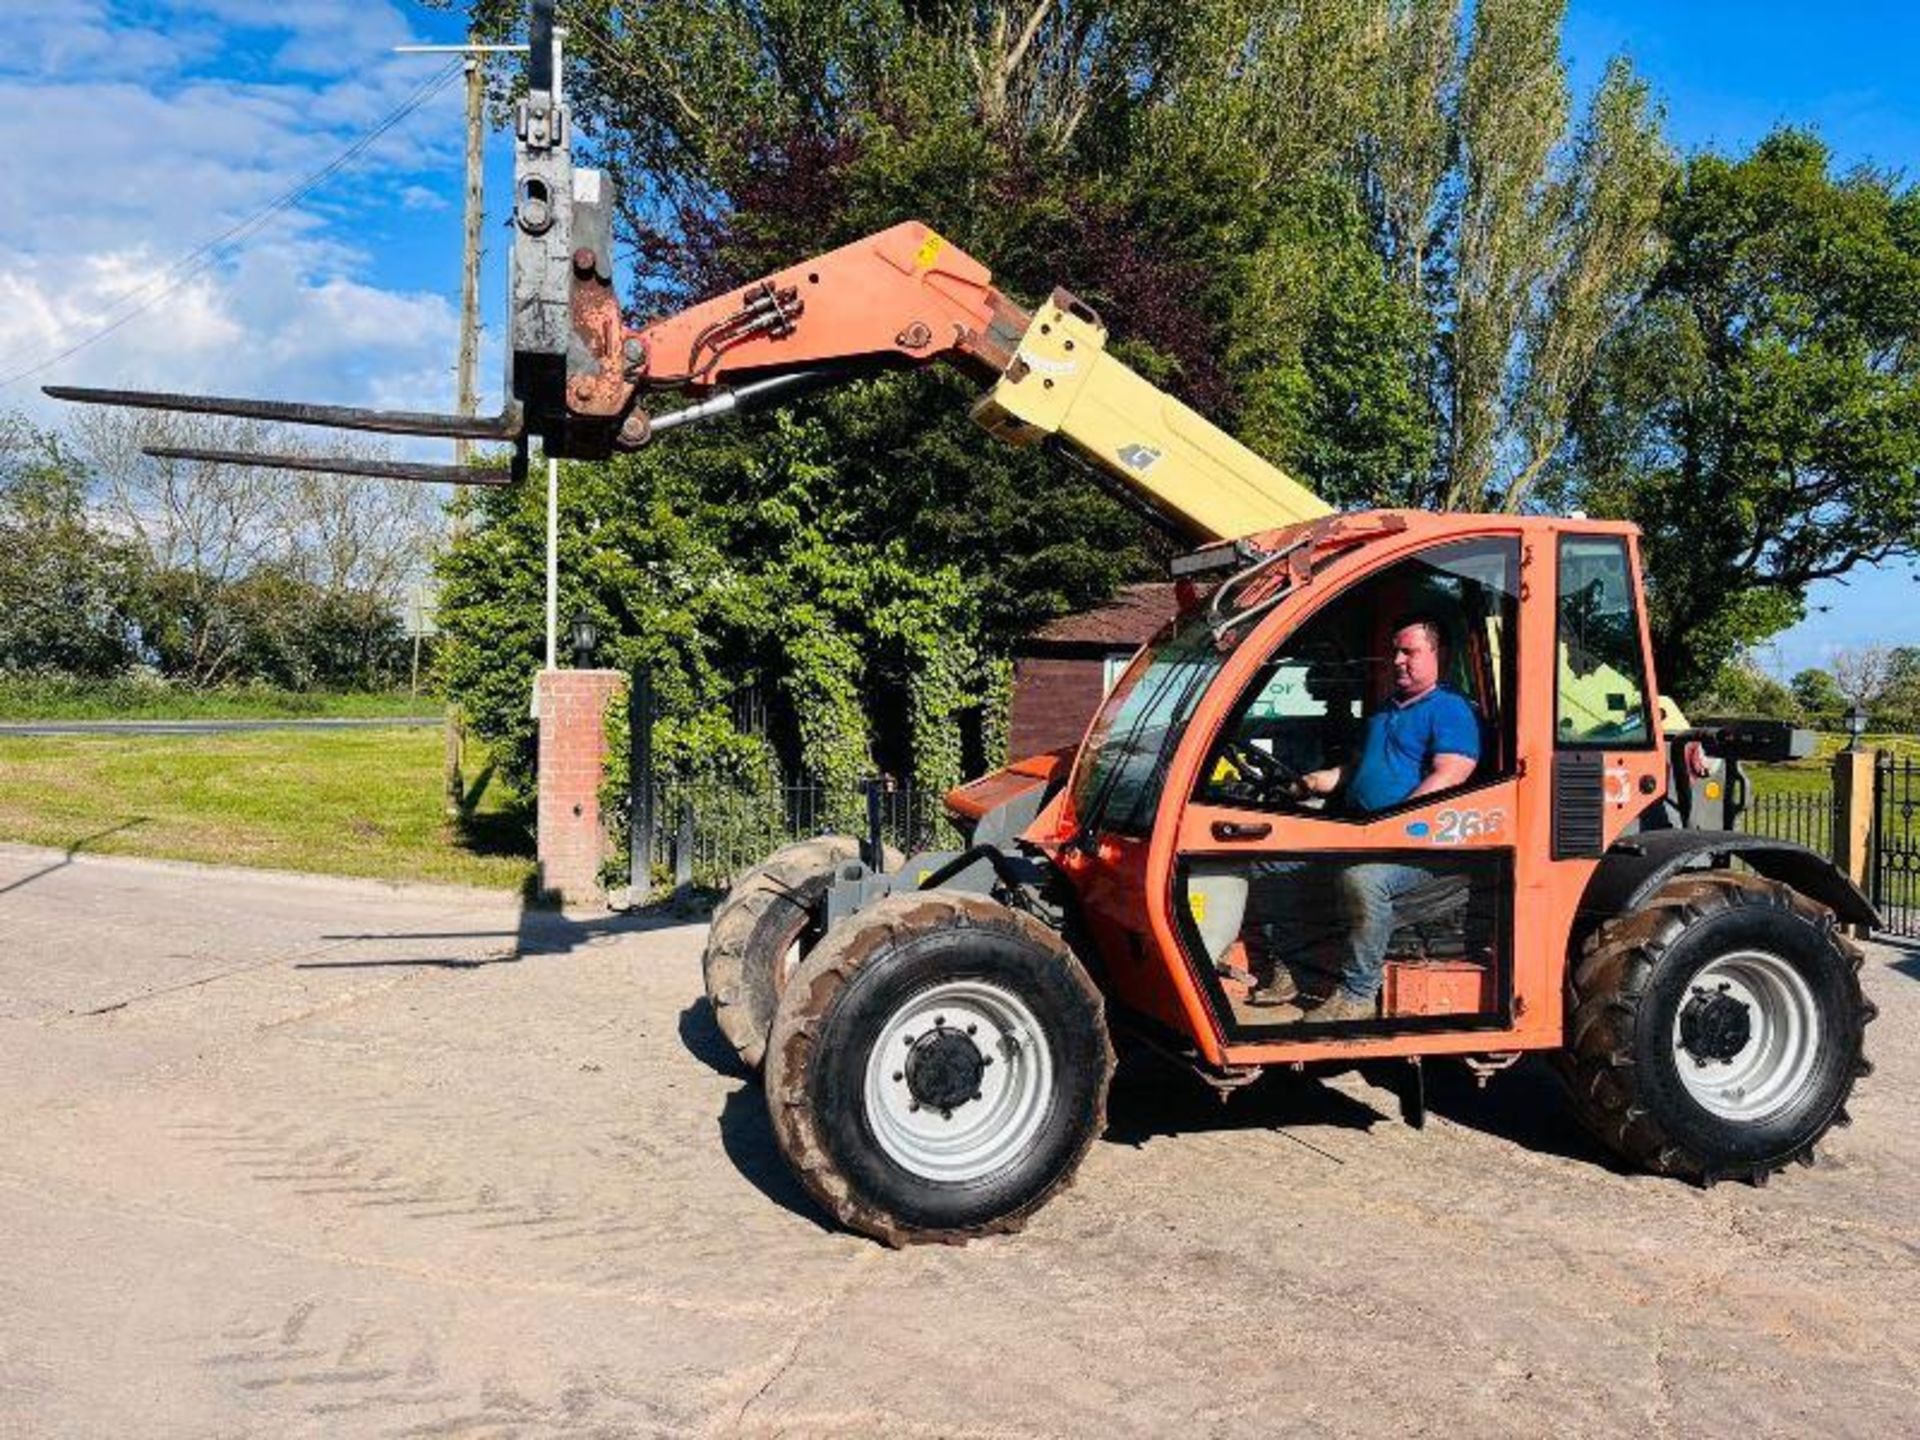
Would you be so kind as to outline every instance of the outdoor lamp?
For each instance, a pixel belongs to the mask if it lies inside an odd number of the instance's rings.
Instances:
[[[575,669],[586,669],[591,667],[594,652],[598,642],[597,626],[589,613],[584,608],[576,612],[571,623],[571,638]]]
[[[1860,741],[1868,726],[1869,717],[1863,706],[1857,700],[1847,710],[1844,717],[1849,740],[1847,749],[1856,751],[1859,749]]]

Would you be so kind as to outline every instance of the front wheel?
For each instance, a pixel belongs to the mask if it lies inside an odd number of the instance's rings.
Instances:
[[[1841,934],[1831,913],[1784,885],[1723,870],[1669,880],[1640,911],[1608,922],[1591,938],[1571,984],[1571,1046],[1562,1064],[1582,1119],[1601,1140],[1638,1167],[1705,1181],[1739,1177],[1760,1183],[1791,1159],[1811,1163],[1814,1145],[1843,1115],[1853,1082],[1870,1069],[1863,1055],[1864,1026],[1876,1014],[1859,987],[1860,952]]]
[[[889,896],[828,936],[792,977],[781,1000],[766,1056],[766,1086],[775,1133],[783,1153],[813,1197],[847,1226],[895,1245],[925,1241],[961,1242],[982,1234],[1014,1230],[1069,1180],[1104,1123],[1105,1099],[1114,1064],[1099,991],[1060,937],[1037,921],[983,897],[934,891]]]

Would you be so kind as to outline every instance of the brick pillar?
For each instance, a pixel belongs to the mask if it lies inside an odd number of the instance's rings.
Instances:
[[[1842,749],[1833,759],[1834,809],[1834,863],[1866,893],[1871,893],[1872,877],[1869,873],[1872,828],[1874,821],[1876,751]],[[1856,926],[1857,932],[1864,936],[1867,931]]]
[[[591,904],[605,901],[598,873],[607,853],[607,839],[602,826],[599,799],[606,755],[604,716],[609,703],[627,683],[624,672],[605,670],[547,670],[537,675],[536,694],[539,724],[537,843],[540,890],[566,904]]]

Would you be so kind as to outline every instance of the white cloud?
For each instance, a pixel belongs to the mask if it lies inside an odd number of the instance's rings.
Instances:
[[[115,7],[104,0],[28,0],[7,17],[6,45],[0,52],[0,73],[52,76],[85,74],[98,78],[133,77],[171,69],[204,56],[214,47],[211,31],[188,16],[177,16],[163,29],[115,13]]]
[[[453,388],[450,377],[434,386],[423,379],[455,352],[458,307],[443,296],[382,288],[339,276],[317,279],[302,274],[296,253],[266,248],[245,255],[230,274],[194,278],[93,346],[33,378],[33,385],[61,382],[349,403],[403,404],[408,408],[449,409]],[[91,256],[79,267],[16,265],[0,271],[0,355],[13,363],[91,332],[87,323],[132,295],[150,295],[166,276],[162,267],[140,254],[122,252]]]
[[[176,264],[330,162],[446,63],[439,57],[393,57],[390,47],[416,37],[402,10],[382,0],[192,0],[162,8],[107,0],[44,0],[9,25],[8,46],[0,54],[0,150],[20,163],[14,203],[0,209],[0,381],[120,321],[104,338],[44,373],[0,389],[0,409],[23,408],[47,421],[62,413],[38,395],[41,383],[78,383],[449,410],[457,329],[456,298],[392,281],[395,247],[413,249],[400,216],[446,208],[457,190],[462,140],[459,86],[455,80],[307,198],[272,215],[190,272]],[[440,222],[444,244],[458,246],[457,229]]]

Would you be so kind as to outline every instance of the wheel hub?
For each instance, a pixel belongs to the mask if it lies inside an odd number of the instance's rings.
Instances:
[[[1729,987],[1723,983],[1716,991],[1697,986],[1679,1015],[1680,1045],[1699,1065],[1730,1062],[1751,1042],[1753,1031],[1751,1007],[1728,993]]]
[[[1026,1150],[1047,1122],[1056,1085],[1055,1057],[1042,1023],[1016,989],[989,979],[967,977],[942,980],[909,997],[885,1020],[868,1056],[863,1093],[867,1123],[882,1153],[909,1173],[938,1183],[966,1183],[994,1173]]]
[[[919,1105],[938,1111],[950,1111],[978,1097],[987,1061],[968,1033],[937,1018],[933,1029],[914,1039],[904,1067],[908,1091]]]

